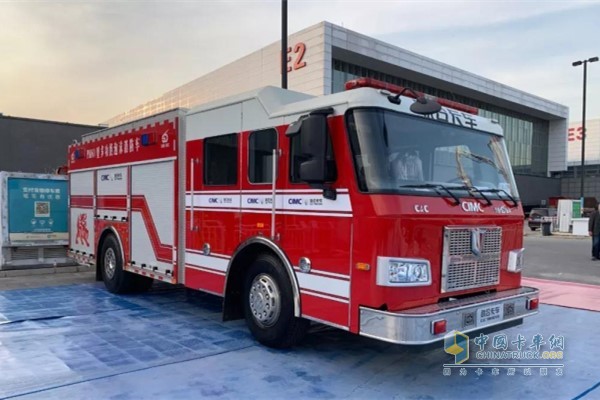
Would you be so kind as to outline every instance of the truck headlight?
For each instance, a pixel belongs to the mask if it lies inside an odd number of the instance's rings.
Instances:
[[[411,259],[401,258],[377,257],[377,284],[381,286],[423,286],[431,284],[431,271],[429,261],[424,259]]]

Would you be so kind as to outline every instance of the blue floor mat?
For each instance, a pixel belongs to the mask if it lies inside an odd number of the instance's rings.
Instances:
[[[124,296],[118,296],[108,293],[101,284],[88,284],[0,292],[0,398],[43,390],[47,388],[202,357],[251,346],[254,342],[242,321],[224,324],[220,322],[221,298],[197,293],[190,295],[182,288],[159,286],[147,294]]]

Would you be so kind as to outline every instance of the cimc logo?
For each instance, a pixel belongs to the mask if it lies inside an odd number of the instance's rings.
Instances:
[[[461,204],[461,208],[466,212],[478,212],[482,213],[484,212],[482,208],[480,203],[476,202],[472,202],[464,201]]]
[[[465,362],[469,359],[469,338],[467,335],[455,330],[452,331],[444,337],[444,351],[449,354],[453,355],[455,359],[455,364],[461,364]]]

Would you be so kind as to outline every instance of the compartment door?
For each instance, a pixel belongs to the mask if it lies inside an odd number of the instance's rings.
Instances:
[[[169,274],[175,272],[176,250],[174,246],[174,240],[176,233],[175,211],[176,207],[175,197],[175,160],[131,166],[131,259],[132,265],[163,274]]]

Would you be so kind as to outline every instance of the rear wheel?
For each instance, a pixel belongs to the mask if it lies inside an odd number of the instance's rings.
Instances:
[[[105,239],[102,246],[101,255],[99,266],[104,283],[106,287],[110,292],[120,294],[134,292],[141,292],[146,291],[152,286],[153,280],[150,278],[128,272],[123,269],[123,259],[117,239],[113,235],[109,235]]]
[[[310,322],[305,319],[294,317],[294,301],[291,283],[281,264],[278,259],[270,255],[261,255],[251,265],[246,275],[243,298],[244,304],[244,311],[247,324],[254,337],[261,343],[269,347],[280,348],[291,347],[300,341],[305,335]]]

